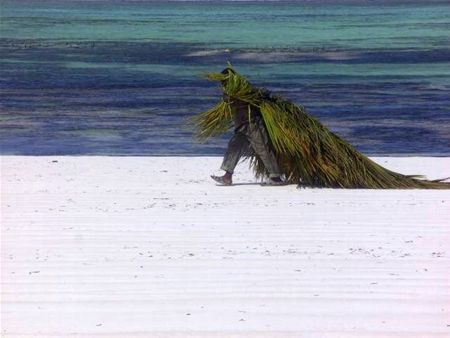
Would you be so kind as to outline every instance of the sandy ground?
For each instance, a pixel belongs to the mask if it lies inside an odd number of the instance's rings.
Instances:
[[[221,158],[145,157],[26,157],[3,156],[1,160],[1,337],[345,337],[450,337],[450,191],[414,190],[383,190],[296,189],[295,185],[280,187],[261,187],[253,178],[246,164],[240,166],[235,178],[237,185],[230,187],[215,186],[208,174],[217,173]],[[406,174],[425,174],[432,178],[450,176],[450,158],[412,158],[375,158],[378,163]]]

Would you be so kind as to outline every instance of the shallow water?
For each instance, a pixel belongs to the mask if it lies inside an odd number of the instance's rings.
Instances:
[[[229,61],[253,82],[281,94],[303,106],[327,126],[367,154],[450,155],[450,6],[443,1],[420,1],[392,4],[384,1],[358,2],[352,1],[280,2],[236,2],[74,1],[3,1],[1,7],[1,79],[0,145],[2,154],[115,154],[119,155],[222,154],[228,137],[199,145],[192,140],[192,132],[184,123],[186,118],[212,106],[221,97],[217,87],[200,76],[207,71],[220,71]]]

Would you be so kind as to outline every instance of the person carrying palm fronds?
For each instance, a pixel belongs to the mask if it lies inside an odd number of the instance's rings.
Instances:
[[[285,183],[292,183],[307,186],[339,188],[398,189],[420,188],[427,189],[450,189],[450,184],[441,180],[431,181],[423,179],[419,176],[403,175],[384,168],[359,152],[355,148],[322,125],[319,121],[305,112],[304,108],[288,101],[263,89],[253,87],[247,80],[232,68],[228,67],[220,73],[211,73],[207,75],[208,79],[220,82],[223,92],[223,100],[211,109],[196,116],[192,120],[196,129],[196,137],[202,141],[228,131],[234,123],[235,133],[229,144],[221,168],[226,171],[225,176],[212,176],[213,179],[222,184],[231,185],[234,168],[242,156],[248,159],[257,177],[270,177],[269,185],[281,185]],[[284,182],[280,177],[284,175]]]
[[[269,178],[269,184],[276,185],[282,185],[286,183],[281,179],[281,171],[275,154],[270,144],[268,135],[262,117],[260,110],[255,106],[250,105],[245,101],[231,97],[224,93],[223,98],[230,108],[234,127],[234,134],[229,143],[221,167],[226,173],[222,176],[210,176],[218,183],[224,185],[232,185],[232,176],[235,168],[242,156],[257,156],[259,160],[267,171]],[[233,71],[227,67],[221,74],[227,74]]]

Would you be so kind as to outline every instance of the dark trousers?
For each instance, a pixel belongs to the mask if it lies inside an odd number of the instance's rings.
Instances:
[[[261,118],[256,118],[255,120],[236,129],[234,134],[230,141],[221,166],[221,169],[233,174],[233,172],[241,157],[249,153],[251,149],[258,155],[269,173],[270,177],[279,177],[281,174],[275,155],[269,145],[268,135]]]

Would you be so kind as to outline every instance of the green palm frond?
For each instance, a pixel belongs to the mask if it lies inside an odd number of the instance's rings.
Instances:
[[[223,92],[230,98],[229,102],[222,100],[213,108],[194,117],[191,121],[196,129],[197,138],[202,141],[224,133],[232,127],[233,113],[231,105],[232,99],[238,99],[258,108],[262,116],[270,139],[271,145],[277,157],[281,169],[289,182],[309,186],[351,188],[375,188],[379,189],[412,188],[450,189],[450,183],[424,180],[417,176],[403,175],[389,170],[381,166],[360,153],[351,145],[329,130],[312,116],[306,113],[305,109],[290,102],[277,95],[269,95],[267,91],[253,87],[245,78],[233,70],[227,74],[217,73],[207,74],[207,78],[213,81],[221,81]],[[250,165],[257,176],[264,176],[268,174],[263,164],[256,154],[248,154]]]
[[[232,115],[231,107],[227,102],[221,101],[217,105],[205,112],[197,116],[192,117],[188,123],[193,124],[197,131],[196,137],[200,141],[204,141],[209,138],[214,137],[220,135],[224,133],[230,129],[233,116]]]

